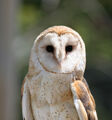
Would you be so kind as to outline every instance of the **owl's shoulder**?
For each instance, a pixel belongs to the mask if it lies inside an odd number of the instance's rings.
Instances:
[[[37,72],[34,73],[28,72],[25,77],[22,83],[21,92],[21,98],[23,96],[24,88],[25,90],[25,85],[28,87],[29,85],[28,84],[31,82],[29,81],[33,81],[31,80],[36,78],[37,79],[40,73],[41,72],[35,73]],[[28,85],[26,85],[26,84],[27,84]]]

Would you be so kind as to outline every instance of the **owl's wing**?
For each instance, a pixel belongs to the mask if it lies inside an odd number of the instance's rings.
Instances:
[[[74,100],[74,104],[75,106],[80,120],[98,120],[95,108],[95,102],[93,96],[92,96],[87,83],[85,79],[83,80],[79,80],[73,81],[75,82],[71,84],[71,88],[73,95]]]
[[[33,120],[32,111],[31,105],[31,101],[29,100],[31,100],[30,96],[30,92],[29,92],[27,80],[24,80],[21,91],[22,97],[22,110],[23,120]],[[27,79],[26,77],[25,79]]]

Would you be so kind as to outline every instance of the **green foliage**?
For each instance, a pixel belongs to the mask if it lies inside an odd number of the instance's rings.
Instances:
[[[99,0],[104,7],[107,12],[112,15],[112,0]]]
[[[20,10],[18,16],[17,15],[20,25],[20,29],[23,33],[24,32],[28,29],[29,29],[39,22],[42,14],[41,15],[41,11],[34,6],[32,5],[27,4],[29,5],[23,5]]]

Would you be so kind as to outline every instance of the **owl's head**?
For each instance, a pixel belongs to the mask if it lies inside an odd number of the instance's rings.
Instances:
[[[35,67],[35,69],[43,69],[49,72],[56,73],[70,73],[74,71],[80,71],[84,73],[86,61],[85,46],[83,41],[79,34],[75,31],[70,28],[63,26],[54,26],[49,28],[40,34],[36,39],[34,43],[34,45],[32,49],[30,61],[31,66]]]

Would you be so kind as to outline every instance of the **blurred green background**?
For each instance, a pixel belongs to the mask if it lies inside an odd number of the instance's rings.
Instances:
[[[21,101],[20,92],[21,85],[25,75],[28,69],[28,63],[31,49],[34,41],[37,35],[45,29],[51,26],[56,25],[65,25],[70,27],[76,30],[82,37],[86,45],[87,61],[87,65],[85,73],[85,77],[90,87],[92,93],[96,101],[96,108],[99,120],[112,120],[112,61],[112,0],[25,0],[17,1],[11,0],[10,2],[6,2],[3,4],[7,9],[3,10],[1,14],[4,17],[1,17],[2,21],[1,26],[3,26],[4,30],[2,28],[1,31],[6,34],[1,34],[2,38],[1,38],[3,45],[0,46],[4,49],[0,52],[2,55],[2,60],[1,64],[3,68],[7,71],[7,75],[11,72],[11,74],[16,80],[9,79],[10,77],[4,79],[5,83],[3,83],[1,87],[2,91],[7,89],[5,96],[3,99],[3,104],[9,103],[6,106],[10,113],[8,120],[17,120],[22,120],[21,110],[21,106],[20,101]],[[10,102],[8,103],[6,99],[10,101],[9,97],[13,99],[14,105]],[[13,93],[9,92],[11,87],[13,91],[17,91]],[[5,49],[6,53],[7,58],[3,56]],[[1,120],[6,120],[8,119],[3,116]],[[8,63],[8,66],[4,67],[4,63]],[[10,62],[11,67],[9,64],[9,59],[14,62]],[[12,114],[10,108],[13,106]],[[4,21],[9,19],[9,23]],[[10,39],[7,39],[8,33]],[[10,15],[6,13],[10,11]],[[11,70],[12,66],[13,66],[12,73]],[[11,11],[10,7],[13,8]],[[13,61],[12,59],[11,55],[13,57]],[[4,112],[6,111],[4,107]],[[9,85],[9,87],[6,86]],[[5,103],[4,102],[5,99]]]

